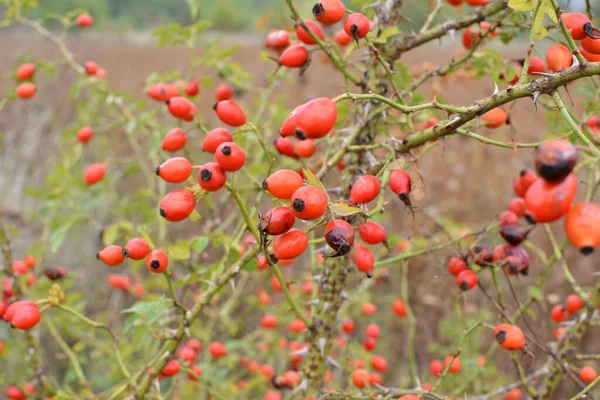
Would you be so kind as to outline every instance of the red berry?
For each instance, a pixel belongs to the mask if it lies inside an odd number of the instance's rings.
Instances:
[[[573,61],[572,55],[569,49],[565,46],[557,43],[552,45],[548,50],[546,54],[546,62],[550,70],[554,72],[558,72],[562,70],[571,66]],[[582,41],[582,46],[585,48],[588,39],[594,40],[590,38],[587,38]],[[598,46],[598,50],[600,50],[600,46]],[[590,51],[589,49],[586,50]]]
[[[75,21],[78,26],[83,28],[84,27],[88,27],[92,25],[94,20],[93,17],[86,13],[78,15]]]
[[[335,256],[342,256],[349,253],[354,243],[355,235],[353,228],[348,222],[340,219],[334,219],[327,224],[324,232],[326,243],[336,252]]]
[[[568,311],[566,306],[561,304],[554,306],[552,310],[551,311],[551,319],[555,322],[559,323],[565,321],[568,317]]]
[[[314,17],[320,22],[327,25],[335,24],[339,22],[344,18],[346,10],[345,6],[341,0],[319,0],[315,5],[312,10]]]
[[[460,289],[464,291],[471,289],[478,283],[478,278],[476,273],[471,270],[464,270],[458,274],[456,282]]]
[[[406,317],[407,313],[406,307],[404,302],[401,300],[397,300],[393,302],[392,307],[393,311],[397,316],[402,317]]]
[[[28,268],[24,261],[20,260],[16,260],[12,262],[11,267],[13,274],[17,276],[23,275],[27,272]]]
[[[227,353],[226,346],[223,344],[219,342],[214,342],[210,344],[208,348],[210,353],[213,358],[219,358],[224,357]]]
[[[31,63],[27,63],[20,65],[17,71],[17,79],[20,80],[26,80],[31,78],[34,74],[36,70],[36,68],[35,64]]]
[[[217,164],[213,162],[208,162],[201,167],[198,172],[198,182],[201,187],[205,190],[211,192],[220,190],[225,184],[227,180],[226,172]]]
[[[358,227],[358,231],[362,240],[369,244],[377,244],[383,242],[387,239],[387,234],[385,228],[381,225],[375,222],[370,221],[362,224]]]
[[[356,369],[352,374],[352,381],[354,385],[355,386],[359,388],[364,388],[369,384],[370,380],[369,372],[363,369]]]
[[[355,328],[355,324],[353,320],[345,320],[341,325],[342,330],[347,334],[351,334],[354,330]]]
[[[21,98],[24,99],[28,99],[33,97],[36,93],[36,88],[34,84],[30,82],[25,82],[17,86],[16,91],[16,95]]]
[[[6,392],[7,397],[12,400],[26,400],[26,396],[18,387],[13,385],[8,388]]]
[[[327,195],[320,189],[313,186],[302,186],[295,191],[292,196],[290,201],[290,205],[293,210],[296,217],[302,220],[314,220],[320,218],[325,212],[327,208]]]
[[[567,311],[571,313],[576,313],[580,311],[583,307],[585,304],[584,300],[576,294],[572,294],[567,297],[565,301],[566,307],[567,307]]]
[[[263,190],[267,190],[273,196],[280,199],[287,199],[291,198],[295,191],[303,186],[303,181],[301,176],[297,172],[287,169],[281,169],[272,174],[263,182],[262,186]]]
[[[85,126],[81,128],[80,128],[77,133],[77,140],[82,143],[86,143],[90,140],[91,140],[94,134],[93,129],[89,126]]]
[[[515,325],[507,324],[501,324],[496,326],[494,330],[494,336],[496,340],[504,349],[512,351],[521,349],[525,344],[525,336],[521,329]]]
[[[133,238],[128,241],[125,247],[126,253],[128,258],[135,260],[140,260],[146,257],[150,250],[150,246],[147,241],[141,238]]]
[[[265,41],[267,48],[274,50],[278,52],[282,51],[284,49],[289,46],[290,40],[290,33],[287,31],[278,29],[276,30],[271,30],[267,35]]]
[[[563,181],[554,183],[548,182],[544,179],[538,179],[528,190],[525,197],[525,216],[530,223],[543,223],[555,221],[567,213],[573,201],[577,191],[577,177],[573,174],[569,174]]]
[[[266,329],[271,329],[276,328],[278,324],[276,316],[275,316],[271,314],[267,314],[262,317],[260,322],[262,327]]]
[[[429,366],[429,370],[432,376],[436,377],[440,377],[441,376],[444,369],[444,365],[441,361],[436,359],[437,360],[432,360]]]
[[[98,65],[94,62],[92,61],[87,61],[84,66],[85,68],[85,73],[88,75],[95,75],[98,69]]]
[[[223,100],[216,103],[214,107],[213,107],[217,114],[217,117],[224,123],[230,126],[237,127],[244,125],[246,122],[246,117],[244,112],[242,108],[233,100]]]
[[[298,68],[304,66],[307,62],[309,58],[309,53],[304,44],[300,43],[290,46],[282,52],[279,58],[279,64],[285,66],[289,68]]]
[[[590,20],[588,16],[582,13],[574,12],[567,12],[563,13],[561,17],[567,29],[571,32],[571,36],[576,40],[581,40],[586,38],[587,36],[584,30],[584,24],[590,24]]]
[[[158,167],[157,167],[155,171],[157,175],[167,182],[174,183],[179,183],[183,182],[189,178],[192,172],[192,165],[190,161],[186,158],[182,157],[174,157],[166,161]]]
[[[534,73],[539,72],[544,72],[545,68],[545,66],[544,61],[540,58],[535,56],[530,58],[530,62],[529,67],[527,71],[528,74],[537,75]]]
[[[11,326],[17,329],[28,330],[34,327],[41,319],[41,314],[37,306],[33,305],[29,305],[26,303],[16,309],[14,315],[10,321]]]
[[[233,172],[237,171],[243,167],[245,163],[246,159],[245,153],[241,147],[236,144],[232,142],[225,142],[220,144],[217,148],[215,152],[215,158],[218,165],[224,170],[229,172]]]
[[[357,247],[355,251],[354,257],[354,261],[356,265],[359,270],[368,274],[372,271],[375,262],[375,258],[371,250],[365,247]]]
[[[455,374],[461,371],[461,362],[459,358],[457,357],[456,356],[452,362],[453,356],[447,356],[444,361],[444,368],[446,368],[449,364],[450,366],[448,372],[452,374]]]
[[[284,155],[289,157],[296,158],[296,154],[295,151],[296,144],[292,141],[286,138],[277,138],[274,142],[275,147],[280,154]]]
[[[233,90],[229,85],[225,84],[220,84],[215,90],[215,97],[217,101],[222,101],[230,99],[233,95]]]
[[[185,135],[184,131],[179,128],[174,128],[167,132],[167,133],[163,139],[162,145],[162,149],[169,152],[175,152],[182,149],[185,145],[187,141],[186,135]]]
[[[328,134],[333,128],[337,119],[337,108],[332,99],[325,97],[321,97],[312,100],[295,109],[292,113],[295,117],[291,115],[284,121],[281,131],[284,136],[284,126],[286,131],[293,126],[293,132],[295,136],[302,140],[307,138],[312,139],[322,138]]]
[[[544,143],[536,149],[535,156],[535,167],[538,175],[547,181],[557,183],[564,180],[571,172],[575,166],[577,161],[577,150],[571,143],[566,140],[552,140]]]
[[[465,261],[462,259],[458,257],[453,257],[449,260],[448,265],[448,271],[453,275],[457,276],[463,271],[467,269],[467,265]]]
[[[164,251],[156,249],[149,253],[146,258],[146,266],[148,270],[154,273],[161,273],[167,269],[169,261],[167,255]]]
[[[299,157],[304,158],[308,158],[315,154],[317,150],[313,140],[309,139],[308,139],[300,141],[296,146],[295,149],[295,154]]]
[[[199,84],[197,80],[193,79],[189,81],[184,90],[187,95],[192,97],[197,95],[199,92]]]
[[[294,214],[290,208],[282,206],[278,206],[268,211],[262,218],[261,227],[267,234],[276,236],[281,235],[289,231],[295,225],[295,218]]]
[[[29,269],[33,269],[34,268],[36,264],[36,258],[29,254],[25,256],[24,261],[25,263]]]
[[[129,277],[116,274],[110,274],[107,279],[107,283],[113,288],[118,289],[127,290],[130,288],[131,284],[132,283],[130,278]]]
[[[470,50],[473,46],[479,35],[478,31],[472,28],[467,28],[463,33],[462,39],[462,43],[465,48],[465,49]]]
[[[509,205],[509,211],[513,212],[517,217],[521,217],[524,215],[525,211],[525,202],[524,198],[519,197],[512,200]]]
[[[498,222],[500,227],[511,225],[516,225],[518,222],[518,217],[514,212],[510,211],[505,211],[498,216]]]
[[[163,367],[162,372],[161,370],[162,375],[169,377],[176,375],[180,370],[180,365],[178,361],[176,360],[171,360]]]
[[[97,253],[96,257],[101,261],[110,266],[114,266],[118,265],[124,261],[127,251],[124,252],[120,246],[114,245],[109,245],[99,252]]]
[[[183,97],[178,96],[169,98],[166,102],[169,112],[176,118],[184,120],[188,122],[193,120],[194,116],[197,112],[197,108],[191,101]]]
[[[216,128],[209,132],[203,141],[202,150],[209,153],[215,153],[219,145],[226,142],[232,142],[233,140],[231,133],[227,129],[223,128]]]
[[[184,189],[178,189],[167,194],[162,200],[160,204],[160,215],[170,222],[177,222],[186,219],[193,211],[195,207],[196,201],[193,194],[189,191]]]
[[[403,202],[406,202],[407,197],[411,190],[411,178],[408,172],[402,169],[396,169],[390,174],[389,183],[391,189],[394,193],[400,197]]]
[[[200,367],[193,365],[190,368],[191,372],[187,372],[187,376],[190,381],[198,381],[199,379],[202,375],[202,370]]]
[[[85,181],[88,186],[93,185],[101,181],[104,177],[106,169],[104,163],[96,163],[89,165],[85,172]]]
[[[583,367],[579,372],[579,376],[582,381],[586,383],[589,383],[593,381],[598,377],[597,373],[594,368],[587,366],[588,367]]]
[[[344,29],[341,29],[336,32],[335,36],[335,40],[337,44],[341,47],[347,46],[347,45],[351,43],[352,39],[352,37],[347,34]]]
[[[297,258],[305,251],[308,246],[308,236],[302,231],[298,229],[292,229],[284,234],[276,238],[273,244],[273,254],[280,260],[289,260]]]
[[[307,328],[305,323],[301,320],[297,318],[288,324],[288,329],[290,332],[299,333],[303,331]]]
[[[344,29],[347,34],[356,40],[363,38],[367,35],[370,29],[370,22],[368,18],[364,15],[360,13],[352,13],[345,18],[344,25]]]
[[[302,25],[298,24],[295,29],[298,39],[305,44],[312,45],[317,43],[310,36]],[[316,36],[323,41],[325,38],[323,31],[321,27],[317,22],[309,20],[305,20],[304,23],[309,30]]]
[[[352,187],[350,194],[350,198],[353,203],[358,204],[368,203],[377,197],[380,191],[380,182],[375,176],[371,175],[364,175],[357,180]]]
[[[388,364],[384,357],[377,355],[373,355],[375,356],[372,356],[370,361],[371,367],[375,370],[381,372],[386,372],[388,368]]]
[[[490,129],[494,129],[499,127],[507,123],[508,119],[508,115],[503,109],[499,108],[495,108],[485,113],[481,118],[484,122],[485,127]]]

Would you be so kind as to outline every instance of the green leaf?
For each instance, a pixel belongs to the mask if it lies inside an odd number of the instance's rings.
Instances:
[[[349,216],[357,214],[361,211],[360,207],[354,206],[349,205],[347,202],[336,202],[331,204],[331,208],[334,213],[338,216]]]
[[[168,247],[168,253],[170,258],[181,260],[188,260],[191,256],[189,242],[178,242]]]
[[[535,39],[540,40],[546,37],[549,33],[548,29],[544,26],[544,18],[547,14],[553,22],[557,22],[557,17],[554,10],[551,0],[541,0],[542,2],[539,9],[535,19],[532,27]]]
[[[538,288],[534,286],[530,286],[532,287],[528,287],[528,293],[531,298],[537,301],[541,301],[543,299],[543,295],[542,291]]]
[[[401,30],[397,27],[399,26],[394,25],[386,28],[379,34],[378,38],[386,40],[391,37],[401,34]]]
[[[253,271],[257,270],[258,263],[256,259],[250,259],[242,268],[242,270],[247,271]]]
[[[201,253],[205,250],[208,245],[209,241],[209,237],[198,237],[194,239],[193,239],[189,248],[193,251],[197,253]]]
[[[104,230],[103,237],[103,242],[105,246],[107,246],[115,242],[118,237],[119,231],[119,224],[113,224]]]
[[[535,0],[509,0],[508,6],[513,9],[517,11],[529,11],[533,9],[535,5]]]
[[[141,229],[141,234],[143,239],[147,241],[151,248],[155,248],[155,246],[152,240],[143,227]]]
[[[201,219],[202,218],[201,216],[195,208],[190,215],[189,217],[190,221],[195,222]]]
[[[81,219],[82,215],[75,215],[68,220],[52,232],[49,239],[51,252],[56,253],[60,247],[64,240],[67,232],[72,226],[76,222]]]

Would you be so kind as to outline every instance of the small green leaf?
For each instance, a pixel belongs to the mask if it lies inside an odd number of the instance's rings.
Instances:
[[[107,246],[115,242],[118,237],[119,231],[119,224],[113,224],[104,230],[103,237],[103,242],[105,246]]]
[[[152,240],[149,235],[148,235],[143,227],[141,229],[141,234],[143,239],[147,241],[151,248],[155,248],[155,246]]]
[[[542,291],[538,288],[534,286],[532,286],[528,288],[528,293],[531,298],[537,301],[541,301],[543,299],[543,295]]]
[[[189,246],[189,243],[179,242],[172,245],[168,247],[168,253],[170,258],[181,260],[186,260],[190,258],[191,254]]]
[[[250,259],[242,268],[242,270],[247,271],[253,271],[257,270],[258,263],[256,259]]]
[[[195,222],[201,219],[202,218],[201,216],[195,208],[190,215],[189,217],[190,221]]]
[[[334,213],[338,216],[349,216],[357,214],[361,211],[360,207],[354,206],[349,205],[347,202],[336,202],[331,204],[331,208]]]
[[[513,9],[517,11],[529,11],[533,9],[535,5],[535,0],[509,0],[508,6]]]
[[[197,253],[201,253],[205,250],[208,245],[209,241],[209,238],[205,237],[198,237],[194,239],[193,239],[189,248],[193,251]]]

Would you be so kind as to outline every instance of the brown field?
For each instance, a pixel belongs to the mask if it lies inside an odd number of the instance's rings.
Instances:
[[[436,217],[450,217],[476,229],[487,225],[513,198],[511,180],[522,168],[532,168],[532,150],[513,151],[491,147],[462,137],[451,137],[425,157],[419,166],[426,185],[426,198],[418,203],[417,222],[427,230],[432,225],[423,213]],[[39,96],[29,102],[15,102],[8,104],[0,114],[0,213],[8,215],[23,230],[16,242],[15,253],[19,254],[33,240],[45,234],[36,223],[36,210],[39,205],[24,194],[24,188],[39,185],[51,163],[63,123],[75,117],[68,93],[73,74],[62,69],[59,78],[39,86]],[[75,38],[68,43],[78,61],[94,60],[108,71],[108,81],[115,90],[141,94],[144,79],[152,72],[165,72],[187,64],[187,53],[176,49],[156,49],[152,43],[127,41],[120,38]],[[428,322],[442,317],[448,296],[459,297],[458,291],[447,289],[453,283],[445,271],[447,252],[421,258],[413,263],[411,291],[416,314],[420,321],[417,349],[426,349],[427,343],[445,340],[432,328],[437,324]],[[61,254],[44,260],[45,265],[62,264],[81,273],[78,283],[88,298],[99,291],[106,296],[104,288],[89,287],[89,278],[105,276],[106,271],[90,271],[93,256],[99,245],[99,232],[94,228],[84,226],[78,229],[77,236],[97,240],[77,241],[74,234],[62,249]],[[510,114],[512,125],[495,130],[480,129],[478,133],[503,141],[536,142],[546,133],[543,109],[537,112],[530,99],[522,99],[516,103]],[[317,96],[334,96],[343,92],[342,82],[328,65],[323,65],[315,60],[302,83],[283,84],[278,93],[287,95],[291,107]],[[435,92],[456,105],[466,105],[493,92],[494,85],[488,77],[475,82],[466,74],[458,74],[447,79],[435,79],[424,89],[429,99]],[[18,57],[26,53],[55,60],[59,55],[51,44],[18,32],[0,38],[0,72],[16,67]],[[424,62],[445,66],[459,50],[459,40],[442,44],[437,43],[406,54],[403,61],[417,70]],[[255,76],[255,84],[260,84],[265,72],[273,68],[273,64],[261,64],[258,59],[260,37],[246,38],[242,48],[235,57]],[[412,223],[403,205],[395,201],[387,209],[397,218],[390,218],[385,224],[396,233],[408,237],[412,235]],[[570,265],[575,277],[584,282],[596,269],[599,259],[596,254],[587,258],[577,257]],[[557,265],[548,285],[554,301],[571,293]],[[519,296],[527,296],[525,285],[535,281],[542,266],[538,257],[532,255],[531,277],[520,278],[515,284]],[[544,341],[550,339],[552,327],[548,317],[548,309],[540,309],[540,319],[530,322]],[[212,93],[207,90],[199,96],[198,108],[207,115],[208,126],[216,122],[211,111]],[[475,310],[485,302],[483,296],[468,294],[464,296],[464,304]],[[531,236],[541,247],[548,247],[541,228],[536,228]],[[420,366],[425,369],[430,357],[425,350],[418,353]],[[12,88],[12,80],[0,81],[0,92]],[[405,333],[398,331],[398,351],[402,349]],[[557,222],[555,232],[562,240],[561,225]],[[506,50],[508,57],[519,56],[514,50]],[[570,258],[575,255],[575,249],[567,249]],[[249,105],[250,99],[244,96],[240,101]],[[545,356],[538,354],[538,366]],[[419,284],[425,282],[426,294]],[[393,276],[392,284],[400,279]]]

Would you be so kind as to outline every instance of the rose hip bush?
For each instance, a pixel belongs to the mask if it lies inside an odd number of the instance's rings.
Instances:
[[[3,0],[4,26],[23,26],[41,35],[56,52],[54,59],[22,59],[9,74],[15,85],[0,101],[0,110],[10,102],[32,102],[55,73],[75,73],[76,117],[65,131],[64,148],[43,189],[29,191],[41,203],[40,222],[48,233],[43,239],[32,238],[29,255],[13,251],[14,230],[4,220],[0,225],[0,242],[3,253],[0,356],[2,395],[11,399],[379,399],[534,398],[539,399],[592,397],[598,379],[594,364],[600,353],[586,352],[583,342],[599,323],[600,284],[595,277],[577,282],[568,264],[591,258],[600,241],[600,207],[594,202],[599,185],[599,112],[600,36],[588,14],[562,11],[555,0],[434,0],[423,25],[405,33],[398,28],[411,1],[316,1],[309,16],[298,13],[307,5],[285,0],[292,18],[266,34],[263,61],[273,69],[262,87],[253,87],[243,66],[230,60],[236,49],[202,35],[211,23],[196,18],[200,3],[190,0],[190,25],[172,24],[154,31],[158,46],[183,46],[192,54],[188,66],[173,60],[173,72],[149,76],[141,93],[117,93],[104,78],[119,71],[107,70],[93,60],[80,60],[66,44],[67,33],[94,25],[94,17],[81,10],[34,19],[36,1]],[[458,223],[441,223],[437,235],[418,235],[427,217],[418,207],[428,178],[418,173],[419,160],[457,135],[508,151],[529,151],[533,170],[514,170],[513,199],[494,219],[466,229]],[[79,266],[42,267],[45,256],[66,251],[65,234],[83,223],[101,229],[104,247],[80,262],[84,267],[110,270],[104,291],[121,292],[133,300],[115,315],[85,302],[73,285]],[[274,100],[280,81],[298,79],[321,58],[346,82],[341,92],[284,107]],[[440,97],[428,102],[419,90],[433,78],[463,70],[495,81],[496,90],[472,104],[456,105]],[[531,98],[558,134],[539,133],[538,143],[500,142],[488,134],[509,124],[512,107],[519,98]],[[418,314],[428,302],[428,282],[413,282],[409,267],[425,257],[444,260],[449,303],[440,319]],[[465,48],[450,64],[410,75],[401,57],[422,45],[454,34]],[[403,204],[415,230],[412,240],[400,237],[386,207],[394,201]],[[560,276],[572,294],[559,300],[546,295],[548,276]],[[494,49],[517,38],[522,60],[505,59]],[[475,312],[459,300],[481,294],[484,306]],[[433,330],[443,332],[443,342],[416,345]],[[236,100],[240,88],[246,90],[254,101],[243,106]],[[197,74],[197,66],[217,72],[220,82]],[[200,108],[198,98],[214,98],[213,110]],[[541,333],[542,320],[553,321],[552,335]],[[578,93],[579,106],[570,106],[568,87]],[[214,112],[221,124],[208,126],[204,117]],[[574,261],[563,253],[570,247],[579,251]],[[442,20],[455,6],[457,19]],[[546,243],[528,238],[534,230]]]

